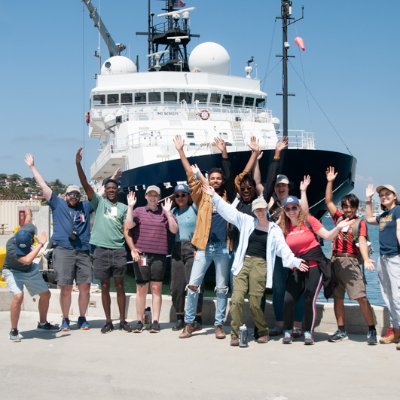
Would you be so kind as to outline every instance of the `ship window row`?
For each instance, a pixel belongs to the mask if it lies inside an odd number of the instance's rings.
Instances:
[[[92,101],[94,106],[111,105],[149,104],[164,103],[178,103],[185,102],[189,104],[197,103],[202,104],[242,107],[255,107],[260,108],[265,106],[265,99],[261,98],[230,95],[231,94],[191,92],[167,92],[143,92],[127,93],[99,94],[93,95]]]

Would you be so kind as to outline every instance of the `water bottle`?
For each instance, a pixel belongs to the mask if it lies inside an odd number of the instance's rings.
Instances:
[[[152,323],[152,316],[151,309],[152,308],[148,307],[145,309],[144,318],[144,324],[146,329],[150,329],[150,327]]]
[[[246,325],[244,323],[239,329],[239,347],[248,347],[248,330]]]

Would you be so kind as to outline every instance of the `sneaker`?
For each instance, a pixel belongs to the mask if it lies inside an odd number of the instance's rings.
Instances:
[[[284,332],[284,336],[282,340],[282,343],[285,344],[291,344],[292,342],[292,331],[290,330],[285,330]]]
[[[191,337],[194,331],[194,325],[189,323],[187,323],[184,328],[180,335],[179,334],[179,338],[183,339]]]
[[[348,337],[347,332],[342,330],[338,329],[334,334],[329,337],[329,342],[337,342],[348,339]]]
[[[58,325],[54,325],[46,321],[45,323],[41,323],[39,322],[36,329],[38,331],[56,331],[60,330],[60,327]]]
[[[114,330],[114,327],[112,322],[110,321],[108,322],[106,322],[106,323],[101,330],[101,333],[105,334],[110,332]]]
[[[64,318],[62,321],[61,325],[59,326],[59,330],[62,331],[70,331],[70,320],[68,318]]]
[[[184,320],[182,319],[177,319],[177,320],[173,326],[172,329],[174,331],[179,331],[183,329],[184,327]]]
[[[223,329],[222,325],[219,325],[215,326],[215,337],[218,339],[225,339],[226,335]]]
[[[200,316],[196,316],[193,324],[195,329],[195,331],[199,331],[202,330],[202,317]]]
[[[303,336],[303,331],[302,329],[297,327],[293,327],[292,333],[291,334],[293,339],[297,339]]]
[[[154,320],[151,325],[149,332],[152,333],[159,333],[160,331],[160,325],[157,320]]]
[[[84,316],[79,316],[81,317],[78,317],[77,325],[78,329],[84,330],[88,330],[90,329],[90,325],[89,324]]]
[[[268,343],[269,339],[269,336],[267,335],[263,335],[265,336],[260,336],[256,341],[257,343],[262,344]]]
[[[383,344],[396,343],[398,342],[399,338],[399,330],[392,327],[389,327],[386,332],[384,336],[383,335],[379,341],[379,343]]]
[[[141,333],[143,331],[144,327],[143,323],[141,322],[143,321],[137,321],[133,328],[133,332],[136,333]]]
[[[120,321],[119,326],[119,330],[122,330],[129,333],[132,332],[132,329],[126,320],[122,321]]]
[[[19,332],[17,329],[12,329],[9,334],[9,339],[14,342],[20,342],[23,337]]]
[[[370,329],[367,335],[367,341],[368,345],[376,345],[378,343],[377,340],[377,333],[375,329],[371,330]]]
[[[282,327],[278,327],[276,326],[272,328],[269,332],[269,336],[273,337],[282,335],[283,331],[283,328]]]
[[[239,346],[239,339],[235,334],[231,334],[230,346],[236,347]]]
[[[314,341],[313,334],[309,331],[305,331],[304,334],[304,344],[307,345],[314,345]]]

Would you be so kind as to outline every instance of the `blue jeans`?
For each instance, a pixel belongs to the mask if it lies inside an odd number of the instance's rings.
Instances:
[[[273,274],[273,307],[276,321],[284,321],[284,300],[287,280],[289,269],[285,268],[282,264],[282,260],[280,257],[276,257],[274,269]],[[296,303],[295,308],[294,320],[296,321],[302,322],[304,317],[304,295],[303,293]]]
[[[187,287],[187,297],[185,307],[185,323],[193,323],[195,319],[200,286],[208,269],[212,262],[214,262],[216,274],[216,285],[215,289],[217,300],[217,305],[215,315],[215,326],[219,325],[223,325],[226,311],[229,276],[229,251],[226,243],[208,243],[205,250],[198,250],[195,257],[189,283]],[[192,290],[189,286],[197,286],[199,290]]]

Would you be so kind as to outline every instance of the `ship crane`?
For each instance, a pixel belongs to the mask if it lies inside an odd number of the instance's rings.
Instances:
[[[120,55],[127,47],[122,43],[115,43],[109,32],[105,26],[100,16],[90,0],[81,0],[86,6],[89,12],[89,16],[94,22],[95,27],[98,29],[108,49],[110,56],[111,57]]]

